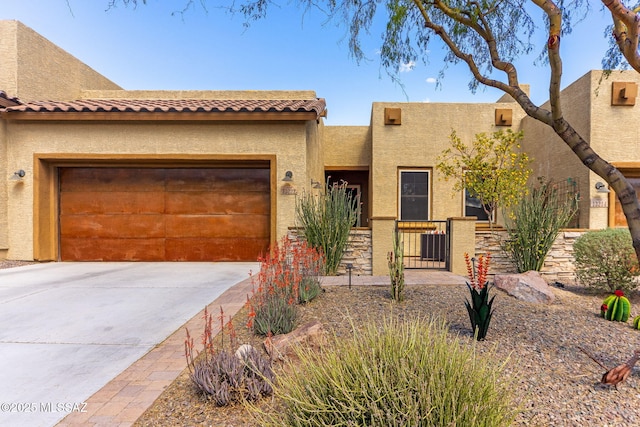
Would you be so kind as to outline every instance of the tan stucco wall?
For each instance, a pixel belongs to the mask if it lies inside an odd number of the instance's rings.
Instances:
[[[19,23],[16,21],[0,21],[0,58],[2,58],[2,64],[0,67],[0,90],[3,90],[11,96],[16,96],[18,84],[17,75],[17,65],[18,61],[17,46],[17,30]]]
[[[575,179],[581,192],[579,224],[584,227],[589,221],[589,198],[583,196],[588,194],[589,181],[588,170],[566,144],[555,133],[552,128],[529,117],[524,117],[522,125],[524,136],[522,147],[533,159],[531,166],[533,170],[530,181],[534,185],[538,176],[559,182],[571,178]],[[562,93],[562,104],[565,117],[586,140],[590,141],[591,117],[590,82],[588,76],[584,76],[565,89]],[[542,108],[549,108],[547,103]]]
[[[70,100],[79,98],[82,89],[121,89],[119,86],[46,39],[28,27],[18,21],[2,20],[0,24],[0,56],[2,60],[2,65],[0,73],[0,90],[4,90],[11,96],[18,96],[22,101],[43,100]]]
[[[636,126],[638,113],[640,106],[611,106],[612,81],[630,81],[640,83],[640,76],[636,71],[613,72],[609,78],[601,79],[602,71],[590,71],[563,90],[561,94],[561,100],[565,118],[602,158],[613,163],[640,160],[640,147],[637,142],[640,138],[640,126]],[[608,226],[608,195],[596,192],[595,183],[603,180],[587,168],[564,142],[547,126],[528,117],[523,120],[523,129],[525,133],[523,148],[533,156],[534,177],[541,176],[561,181],[570,177],[577,180],[581,195],[580,206],[580,228],[604,228]]]
[[[452,273],[465,276],[467,273],[467,268],[464,255],[467,254],[471,257],[476,256],[476,244],[475,239],[476,229],[475,222],[472,218],[458,217],[456,218],[449,218],[451,226],[450,233],[450,265],[449,269]]]
[[[357,167],[369,167],[371,163],[371,134],[369,126],[326,126],[324,132],[324,142],[325,146],[324,167],[340,167],[344,168]]]
[[[398,169],[424,168],[431,171],[431,194],[430,207],[431,219],[437,220],[449,217],[463,215],[463,197],[461,193],[452,193],[452,182],[444,180],[435,168],[437,156],[446,148],[450,146],[450,132],[455,129],[459,137],[466,143],[471,143],[476,133],[490,133],[507,127],[495,125],[495,108],[513,108],[513,120],[515,131],[524,113],[517,104],[493,103],[475,104],[435,103],[373,103],[371,133],[372,139],[371,183],[373,188],[372,204],[373,238],[373,274],[386,274],[386,253],[391,249],[391,225],[375,226],[375,222],[392,222],[398,217]],[[384,111],[385,107],[394,107],[401,108],[401,125],[384,125]]]
[[[8,205],[9,229],[9,259],[32,259],[34,240],[32,231],[34,226],[34,153],[90,157],[94,155],[126,156],[133,155],[181,156],[186,155],[211,156],[231,159],[245,155],[275,156],[276,216],[276,239],[285,235],[294,215],[295,196],[281,194],[282,178],[288,169],[294,173],[294,187],[307,181],[306,172],[308,167],[305,147],[309,138],[313,138],[313,125],[309,126],[304,122],[250,123],[226,122],[196,123],[174,122],[147,122],[139,123],[117,122],[112,123],[96,122],[8,122],[9,156],[8,154],[9,170],[22,168],[28,173],[23,182],[10,188],[11,194]]]
[[[8,199],[7,197],[9,173],[7,171],[7,156],[6,133],[6,123],[2,120],[0,120],[0,259],[6,258],[6,251],[8,247],[8,228],[7,205]]]
[[[311,184],[312,180],[323,183],[324,177],[323,157],[325,152],[324,147],[324,139],[322,135],[324,131],[324,127],[321,121],[318,126],[314,121],[309,121],[307,125],[307,137],[306,152],[307,156],[306,161],[307,166],[304,185],[302,185],[303,191],[309,191],[318,192],[320,189],[314,189]]]

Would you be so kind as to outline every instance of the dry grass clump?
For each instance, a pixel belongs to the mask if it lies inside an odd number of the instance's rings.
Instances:
[[[518,414],[518,406],[514,404],[511,386],[502,374],[503,367],[490,363],[491,355],[476,356],[474,345],[462,345],[459,339],[451,336],[444,322],[424,319],[399,320],[389,316],[380,323],[369,322],[361,328],[354,328],[351,339],[335,338],[320,354],[306,348],[299,349],[299,363],[280,378],[275,392],[284,408],[283,412],[260,412],[258,425],[269,426],[422,426],[465,425],[496,427],[510,425]]]

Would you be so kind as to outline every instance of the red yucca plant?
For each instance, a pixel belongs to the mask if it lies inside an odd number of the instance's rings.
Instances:
[[[467,286],[469,290],[471,301],[465,299],[465,305],[468,311],[469,316],[473,332],[478,340],[484,340],[488,331],[491,318],[493,313],[492,306],[495,295],[489,300],[489,289],[487,280],[490,258],[490,253],[485,257],[479,255],[477,270],[475,265],[476,259],[470,257],[466,252],[464,255],[469,279]]]
[[[205,324],[202,339],[203,351],[194,353],[194,341],[187,328],[185,343],[185,354],[191,380],[197,388],[208,396],[219,406],[224,406],[244,400],[253,401],[273,393],[272,387],[275,377],[271,367],[271,363],[252,347],[243,351],[241,355],[234,354],[231,350],[236,344],[236,334],[230,318],[225,328],[224,319],[224,313],[221,306],[218,318],[220,325],[221,351],[216,351],[213,341],[213,318],[205,306],[204,315]],[[224,340],[225,330],[229,337],[229,351],[224,349]]]
[[[259,273],[253,277],[254,290],[252,298],[246,301],[249,308],[249,318],[247,324],[256,334],[265,336],[291,332],[296,325],[298,304],[310,301],[322,291],[319,278],[323,271],[323,255],[303,242],[296,243],[284,236],[279,245],[274,245],[266,256],[260,258],[261,267]]]

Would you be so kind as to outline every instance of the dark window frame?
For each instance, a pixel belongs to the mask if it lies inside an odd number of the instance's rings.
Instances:
[[[431,178],[432,172],[430,169],[410,168],[402,168],[398,170],[398,218],[402,221],[429,221],[431,214]],[[419,179],[415,180],[422,174],[427,178],[423,180]]]

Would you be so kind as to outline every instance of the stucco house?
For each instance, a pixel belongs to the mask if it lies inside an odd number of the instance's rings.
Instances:
[[[451,183],[440,179],[435,168],[437,155],[448,146],[452,129],[467,142],[477,133],[509,128],[525,131],[524,147],[534,158],[535,175],[573,182],[581,191],[579,228],[600,228],[620,223],[613,194],[595,186],[600,179],[583,166],[553,133],[527,116],[509,96],[492,103],[373,103],[369,126],[325,126],[326,101],[311,91],[127,91],[17,21],[0,21],[0,53],[4,61],[0,71],[0,175],[7,177],[0,185],[0,258],[49,261],[124,260],[180,261],[253,260],[271,244],[294,228],[296,194],[322,191],[325,180],[345,180],[360,198],[362,215],[353,237],[357,250],[346,257],[359,274],[387,274],[386,255],[391,246],[391,234],[401,220],[418,224],[416,237],[456,232],[451,253],[473,252],[477,210],[463,194],[452,194]],[[640,176],[637,115],[635,93],[640,76],[633,72],[614,75],[600,83],[600,73],[592,71],[565,89],[565,114],[600,153],[632,176]],[[464,266],[453,260],[437,266],[462,273]],[[454,229],[440,229],[439,220],[453,220]]]

